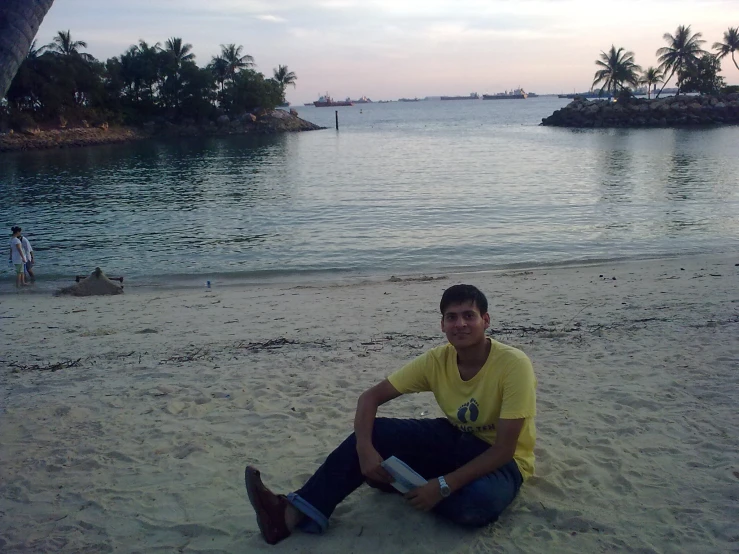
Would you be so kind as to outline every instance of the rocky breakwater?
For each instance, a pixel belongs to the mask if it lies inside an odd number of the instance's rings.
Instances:
[[[85,126],[70,128],[48,129],[42,129],[37,126],[26,126],[18,131],[10,130],[4,133],[0,133],[0,152],[47,149],[76,147],[127,142],[146,138],[146,133],[139,129],[128,127],[108,127],[106,123],[96,127]]]
[[[25,125],[22,129],[0,132],[0,152],[77,147],[127,142],[149,138],[188,136],[222,136],[244,134],[271,134],[325,129],[300,118],[295,110],[259,110],[233,118],[223,115],[214,120],[204,120],[199,122],[188,120],[174,122],[163,120],[152,121],[140,126],[129,126],[109,127],[106,122],[93,127],[85,123],[79,127],[69,128],[41,128],[35,125]]]
[[[577,98],[563,108],[556,111],[549,117],[542,119],[542,125],[581,128],[599,128],[680,127],[708,125],[739,124],[739,92],[717,96],[679,96],[653,100],[632,98],[625,102],[592,101],[582,98]]]
[[[289,111],[277,109],[278,110],[258,110],[233,117],[222,115],[214,120],[196,122],[192,120],[185,120],[176,123],[168,122],[152,122],[145,124],[145,128],[154,136],[162,135],[167,136],[222,136],[248,134],[272,134],[288,132],[298,132],[325,129],[308,121],[301,119],[293,108]]]

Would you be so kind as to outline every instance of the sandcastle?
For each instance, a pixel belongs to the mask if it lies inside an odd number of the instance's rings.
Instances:
[[[56,292],[56,295],[88,296],[99,295],[115,295],[123,293],[123,284],[119,285],[111,281],[102,271],[98,266],[88,277],[68,287],[63,288]]]

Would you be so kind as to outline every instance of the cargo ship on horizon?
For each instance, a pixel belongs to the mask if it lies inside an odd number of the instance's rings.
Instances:
[[[613,96],[609,93],[605,92],[598,92],[591,91],[587,92],[580,93],[562,94],[558,94],[558,98],[569,99],[574,99],[578,97],[589,99],[598,98],[605,99],[609,99]]]
[[[345,101],[337,101],[332,99],[328,93],[320,97],[317,101],[313,102],[314,107],[323,107],[346,106],[353,106],[354,102],[348,97]]]
[[[471,93],[467,96],[442,96],[441,95],[440,100],[444,101],[453,100],[476,100],[480,99],[480,97],[478,93]]]
[[[517,89],[500,93],[497,93],[492,95],[484,94],[482,98],[485,100],[515,99],[527,99],[529,95],[520,87]]]

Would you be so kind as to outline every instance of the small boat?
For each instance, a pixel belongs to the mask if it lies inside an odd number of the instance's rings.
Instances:
[[[353,106],[354,104],[349,97],[344,101],[336,101],[331,98],[328,93],[318,98],[320,99],[312,104],[316,107],[323,107],[346,106]]]

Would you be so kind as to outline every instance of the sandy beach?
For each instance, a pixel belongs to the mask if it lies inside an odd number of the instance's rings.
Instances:
[[[214,288],[210,290],[135,290],[116,297],[66,298],[24,293],[0,295],[0,315],[5,338],[0,364],[0,552],[335,552],[339,553],[624,552],[736,552],[739,548],[739,301],[739,253],[578,266],[451,275],[438,279]],[[538,376],[537,472],[497,524],[477,531],[461,530],[431,515],[417,513],[400,498],[363,487],[338,508],[325,536],[297,534],[273,548],[262,542],[243,484],[244,465],[255,464],[272,490],[285,493],[298,487],[350,431],[359,393],[428,348],[445,342],[439,327],[438,302],[443,289],[460,281],[477,285],[489,298],[493,337],[526,351]],[[381,408],[380,415],[436,418],[439,414],[431,394],[403,397]]]

